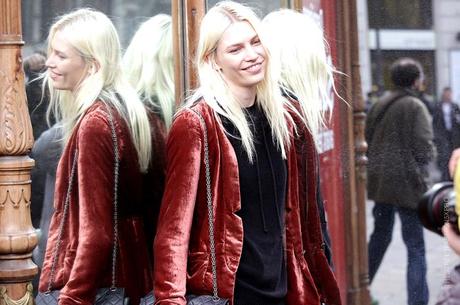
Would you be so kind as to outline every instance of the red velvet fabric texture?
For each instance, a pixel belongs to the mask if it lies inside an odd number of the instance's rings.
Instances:
[[[177,115],[170,132],[167,143],[167,171],[166,184],[154,246],[155,258],[154,278],[155,276],[154,290],[157,304],[186,304],[185,293],[202,294],[212,294],[212,275],[210,259],[207,206],[203,154],[203,131],[197,114],[189,109],[184,109]],[[291,129],[295,143],[288,151],[288,180],[286,204],[286,254],[288,273],[288,292],[286,300],[288,305],[320,305],[320,299],[334,305],[340,304],[339,292],[335,278],[322,251],[322,238],[316,202],[316,192],[314,146],[311,138],[306,131],[299,128],[299,134],[295,134]],[[230,299],[232,305],[235,278],[242,250],[243,234],[242,220],[235,214],[241,208],[237,159],[223,128],[212,110],[203,100],[192,106],[203,115],[208,131],[208,135],[213,205],[215,217],[215,232],[217,271],[219,296]],[[308,210],[308,215],[300,215],[303,210]]]
[[[88,305],[93,304],[97,288],[111,287],[111,267],[113,243],[113,221],[114,151],[107,107],[101,102],[96,102],[87,112],[78,124],[66,146],[58,166],[54,204],[55,212],[52,218],[45,258],[40,280],[39,291],[46,292],[50,278],[50,271],[71,170],[75,150],[78,149],[77,170],[70,199],[70,204],[57,261],[52,289],[61,289],[59,305],[72,304]],[[116,279],[116,287],[123,287],[133,304],[138,304],[140,298],[152,289],[151,265],[149,255],[151,244],[146,237],[144,225],[150,230],[155,227],[156,216],[153,211],[158,210],[164,185],[164,147],[165,129],[159,118],[153,114],[149,115],[152,127],[153,153],[151,168],[148,174],[142,174],[139,169],[137,154],[129,133],[126,122],[112,109],[118,142],[120,163],[118,188],[119,240]],[[144,186],[149,185],[148,191]]]

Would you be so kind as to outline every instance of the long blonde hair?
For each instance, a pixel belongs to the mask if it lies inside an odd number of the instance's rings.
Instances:
[[[206,103],[218,113],[231,121],[237,129],[240,135],[244,150],[247,152],[249,160],[253,161],[254,151],[253,135],[249,127],[245,114],[219,70],[214,69],[215,63],[215,55],[218,42],[228,27],[234,23],[244,21],[248,22],[259,36],[266,53],[266,66],[265,77],[256,87],[257,102],[266,115],[272,130],[272,137],[282,153],[283,158],[286,158],[286,148],[290,143],[289,129],[286,120],[290,118],[283,104],[283,98],[279,89],[277,80],[274,76],[278,75],[276,67],[274,67],[270,57],[270,53],[265,46],[265,38],[261,29],[261,22],[252,9],[241,4],[231,1],[223,1],[218,3],[207,12],[201,23],[200,34],[197,51],[197,64],[200,86],[187,105],[194,101],[199,96],[203,96]]]
[[[123,66],[128,79],[140,96],[143,102],[150,108],[154,110],[160,110],[166,125],[169,129],[175,109],[174,91],[175,87],[174,78],[173,50],[172,46],[173,40],[171,26],[171,16],[163,14],[158,14],[143,23],[139,28],[133,37],[123,57]]]
[[[144,106],[140,101],[135,91],[123,77],[121,66],[120,44],[117,33],[110,19],[102,13],[91,9],[79,9],[61,17],[52,25],[48,38],[48,53],[51,53],[51,44],[57,32],[62,33],[66,40],[79,54],[84,60],[88,68],[92,65],[97,65],[99,69],[95,69],[82,80],[74,92],[55,89],[47,71],[43,77],[49,88],[50,94],[50,103],[48,111],[48,117],[53,112],[57,121],[63,125],[64,144],[67,142],[77,123],[82,117],[87,109],[99,100],[115,108],[127,123],[135,147],[138,155],[140,171],[146,171],[150,162],[152,147],[149,120]]]
[[[269,47],[281,66],[281,73],[280,84],[294,93],[300,104],[302,117],[308,129],[312,134],[316,143],[319,130],[326,125],[325,106],[332,102],[331,89],[335,90],[333,78],[334,69],[328,60],[327,51],[327,43],[324,38],[323,32],[319,25],[310,16],[288,9],[283,9],[269,14],[263,19],[264,27],[270,34]]]

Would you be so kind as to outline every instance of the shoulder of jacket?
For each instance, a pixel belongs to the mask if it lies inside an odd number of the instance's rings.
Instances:
[[[408,108],[406,107],[415,108],[424,108],[426,107],[422,101],[418,97],[411,95],[406,95],[399,98],[400,102],[398,103],[397,104],[395,108]]]
[[[107,105],[101,101],[97,101],[92,105],[90,106],[81,119],[79,123],[80,126],[78,127],[79,133],[85,132],[86,133],[106,134],[106,133],[111,135],[111,126],[110,119],[113,123],[118,136],[124,136],[127,132],[127,126],[125,122],[116,109]]]
[[[103,118],[103,119],[107,118],[109,109],[108,110],[108,106],[103,102],[99,100],[93,103],[86,111],[83,115],[82,117],[82,121],[87,120],[91,120],[95,118]]]
[[[190,131],[195,130],[201,131],[200,120],[197,113],[196,114],[197,109],[195,105],[189,107],[185,107],[179,110],[174,117],[171,127],[171,132],[179,130],[186,130]]]

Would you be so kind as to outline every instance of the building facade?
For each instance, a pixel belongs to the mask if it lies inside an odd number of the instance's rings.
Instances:
[[[392,0],[383,1],[373,0],[358,0],[358,21],[360,45],[362,85],[364,94],[372,90],[373,85],[382,85],[384,90],[389,88],[389,79],[388,68],[392,61],[399,57],[406,56],[413,57],[423,64],[426,75],[426,90],[429,95],[438,96],[444,87],[449,86],[453,89],[455,102],[460,102],[460,2],[452,0],[421,0],[404,2]]]

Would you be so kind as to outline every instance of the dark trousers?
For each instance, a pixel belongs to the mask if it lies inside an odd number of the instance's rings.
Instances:
[[[402,236],[407,249],[408,256],[407,277],[406,276],[407,284],[408,305],[428,305],[429,295],[426,277],[426,273],[427,269],[425,255],[425,248],[423,234],[423,228],[418,217],[416,210],[403,208],[384,203],[376,203],[373,209],[374,223],[374,230],[371,235],[368,246],[369,256],[369,277],[371,283],[383,259],[385,253],[391,241],[395,217],[395,213],[398,212],[400,217],[402,228]]]

